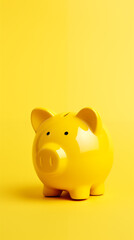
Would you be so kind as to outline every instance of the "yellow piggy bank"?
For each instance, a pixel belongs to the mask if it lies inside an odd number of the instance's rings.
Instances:
[[[32,125],[36,133],[33,145],[33,163],[38,176],[44,185],[44,196],[60,196],[61,192],[64,190],[68,191],[72,199],[87,199],[91,195],[102,195],[104,192],[104,182],[109,173],[113,163],[113,153],[111,141],[103,125],[99,114],[91,108],[84,108],[77,113],[67,113],[55,114],[46,110],[38,108],[40,109],[34,109],[31,114],[31,119]]]

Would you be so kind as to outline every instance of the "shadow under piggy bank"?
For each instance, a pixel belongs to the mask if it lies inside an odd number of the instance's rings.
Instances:
[[[37,185],[33,186],[35,185],[31,185],[27,186],[19,186],[21,187],[17,186],[16,188],[12,189],[10,187],[10,195],[12,195],[12,197],[13,197],[25,200],[30,200],[34,201],[33,200],[41,201],[45,201],[49,202],[47,201],[60,200],[73,200],[70,197],[69,193],[65,191],[63,191],[60,197],[44,197],[43,194],[43,187]]]

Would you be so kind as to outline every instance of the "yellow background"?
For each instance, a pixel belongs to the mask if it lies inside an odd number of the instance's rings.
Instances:
[[[108,240],[134,239],[134,103],[134,0],[38,0],[26,0],[20,1],[16,0],[2,0],[0,4],[0,34],[1,38],[0,51],[0,159],[1,208],[0,213],[0,236],[2,240],[13,239],[106,239]],[[111,172],[106,182],[106,188],[105,195],[100,197],[91,197],[86,201],[71,201],[66,193],[60,198],[42,198],[42,185],[38,179],[33,168],[31,152],[34,133],[30,121],[31,110],[36,107],[48,108],[56,112],[69,111],[77,111],[86,106],[94,107],[100,114],[112,135],[114,146],[114,164]]]

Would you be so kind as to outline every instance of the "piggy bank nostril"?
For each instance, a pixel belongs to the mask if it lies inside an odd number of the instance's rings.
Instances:
[[[52,167],[54,163],[54,158],[50,156],[49,163],[50,161],[50,166]]]
[[[50,155],[50,161],[49,159],[50,165],[51,167],[53,163],[52,160],[52,159]]]
[[[40,155],[39,153],[38,162],[39,162],[38,166],[40,169],[44,169],[45,161],[45,157],[42,152]]]

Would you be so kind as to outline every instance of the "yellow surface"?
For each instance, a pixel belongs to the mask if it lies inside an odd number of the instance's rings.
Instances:
[[[13,239],[101,239],[113,240],[126,239],[130,240],[134,239],[134,113],[134,0],[95,1],[91,0],[61,0],[15,1],[3,0],[0,4],[1,43],[0,48],[0,137],[0,171],[1,199],[0,222],[0,236],[2,240]],[[66,195],[59,199],[42,198],[42,186],[36,175],[32,163],[32,145],[34,134],[30,121],[31,110],[36,107],[42,107],[54,110],[58,112],[67,111],[77,111],[86,105],[97,109],[112,136],[114,144],[114,163],[112,171],[107,180],[105,196],[99,197],[92,197],[85,201],[78,202],[72,201]]]

